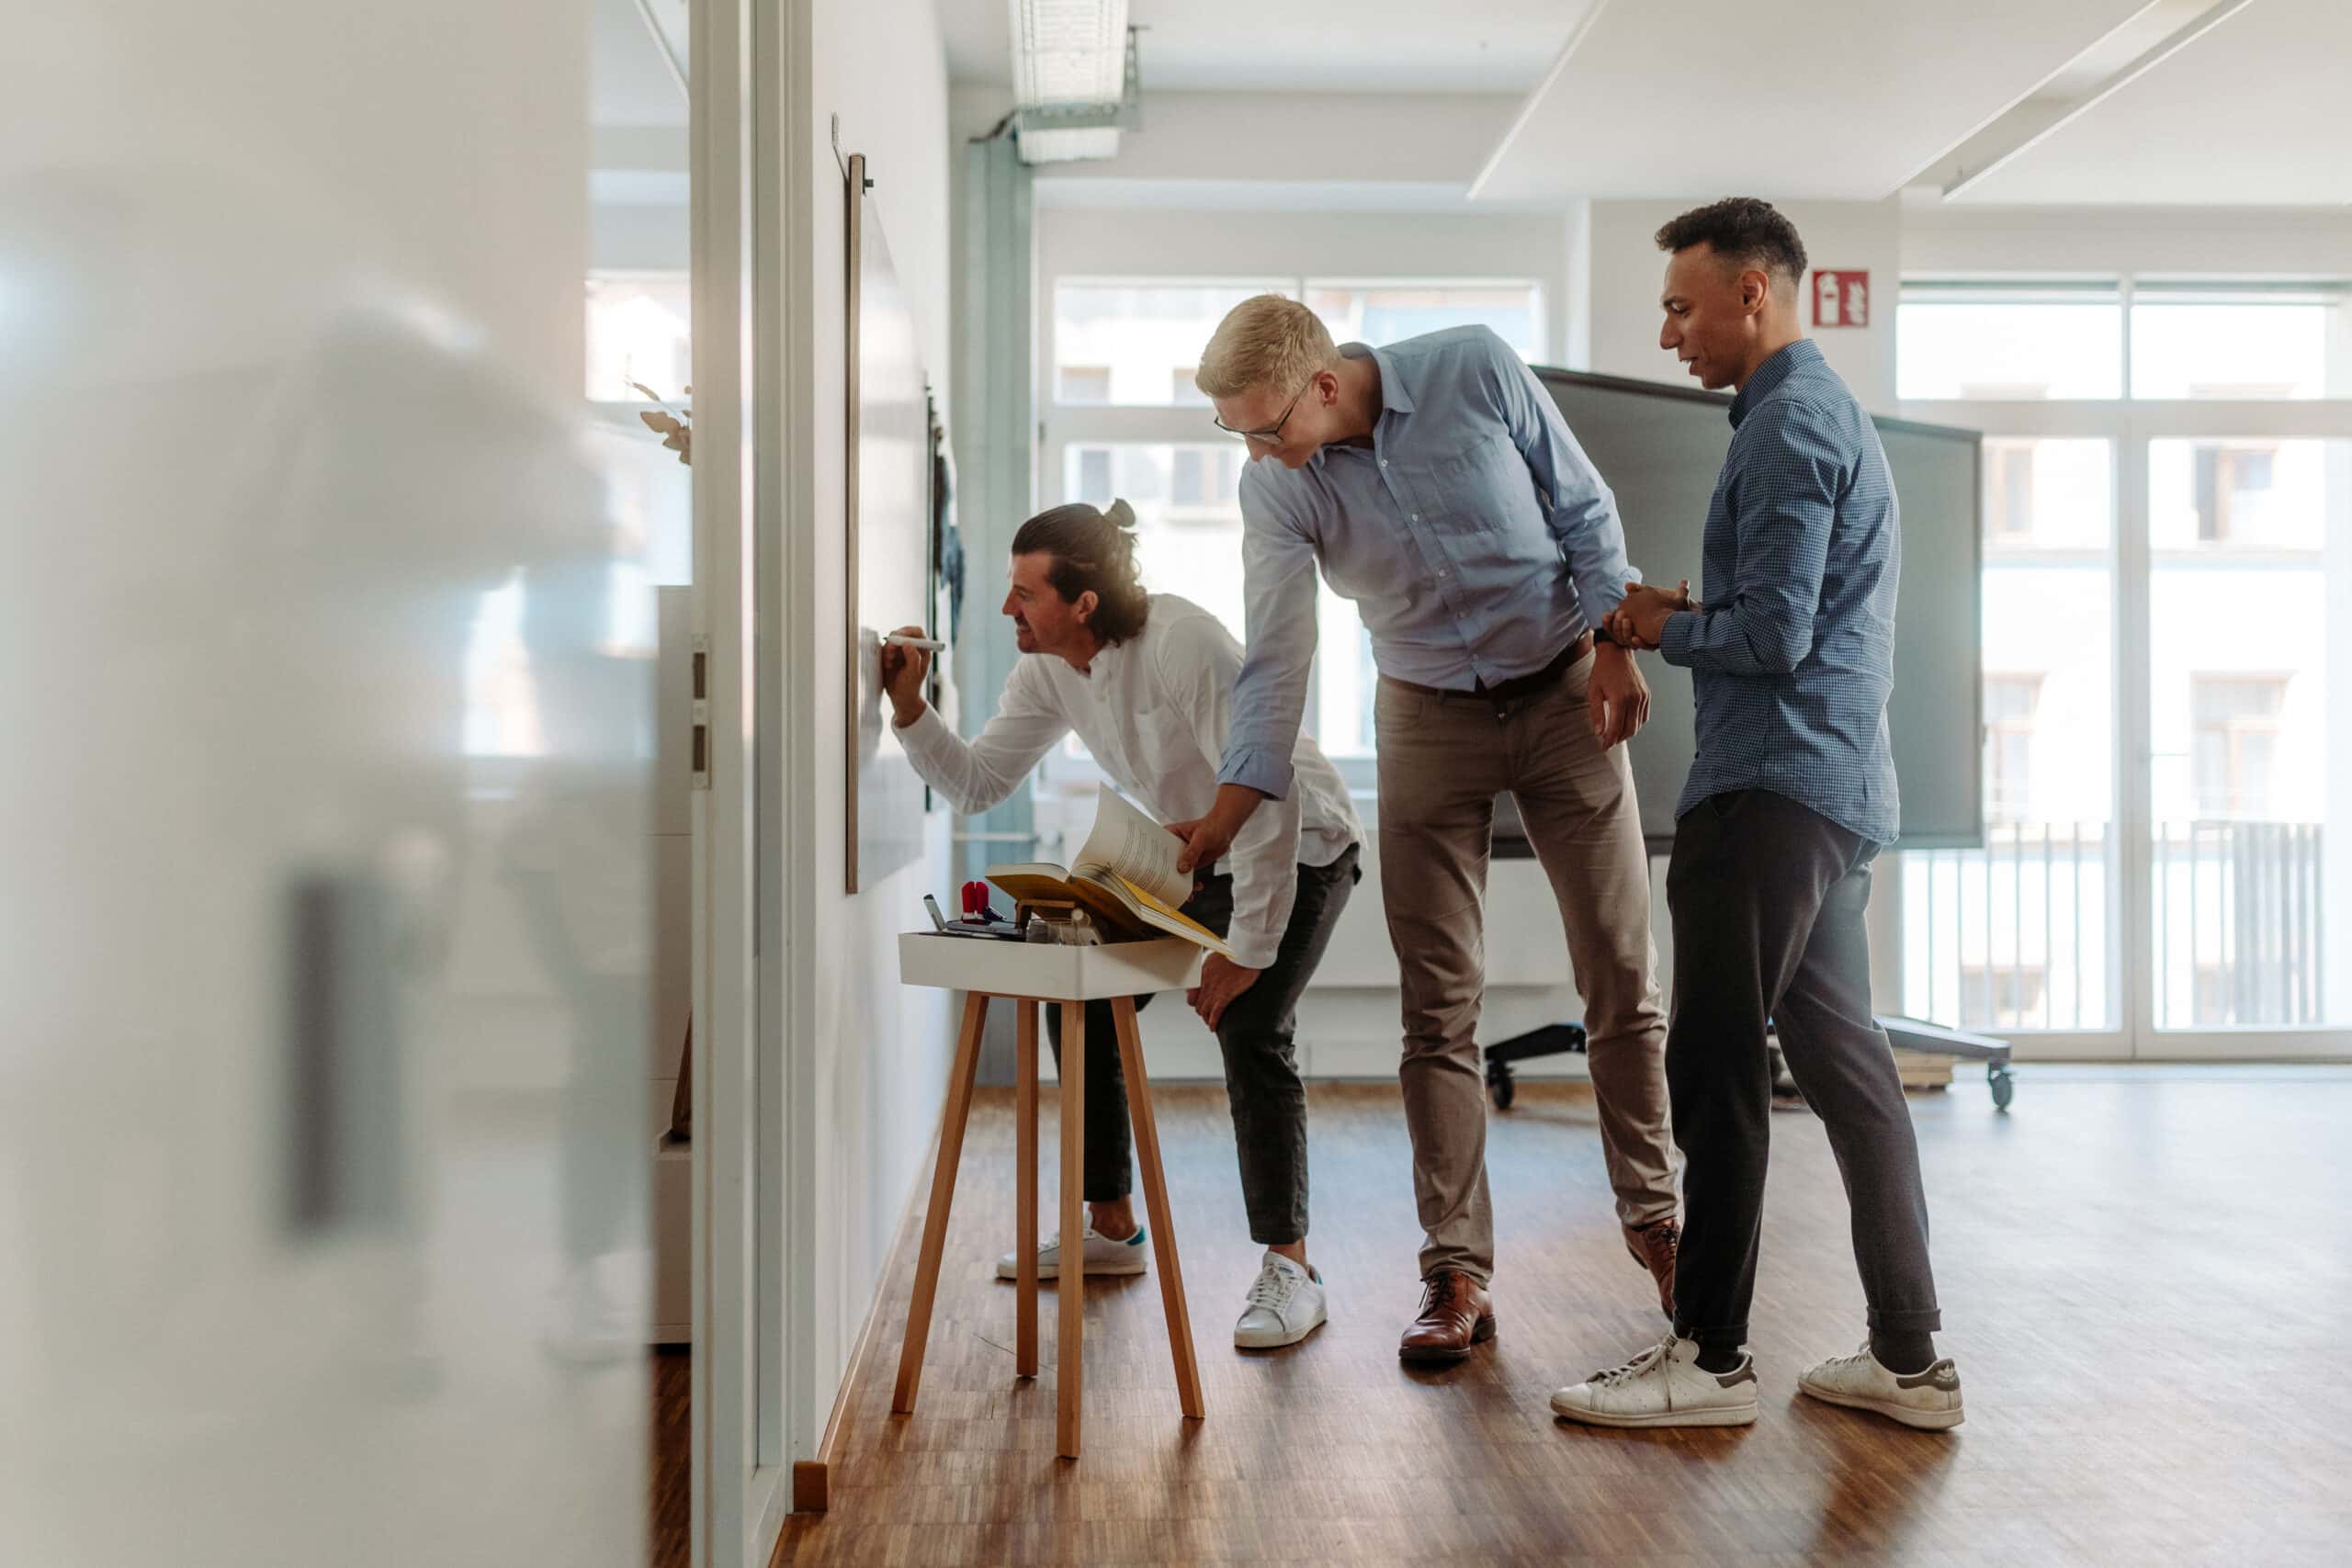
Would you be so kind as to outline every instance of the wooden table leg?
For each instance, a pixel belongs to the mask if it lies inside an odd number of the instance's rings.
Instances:
[[[978,1054],[989,1000],[984,993],[968,995],[941,1127],[938,1152],[892,1407],[896,1414],[910,1414],[914,1407],[930,1325],[962,1145],[973,1094]]]
[[[1191,1419],[1204,1418],[1204,1408],[1156,1127],[1156,1121],[1132,997],[1119,997],[1112,1001],[1131,1118],[1182,1415]]]
[[[1079,1457],[1082,1388],[1083,1234],[1084,1106],[1086,1050],[1085,1004],[1065,1000],[1060,1058],[1061,1264],[1057,1276],[1058,1331],[1057,1359],[1057,1454],[1074,1460]]]
[[[1039,1020],[1037,1000],[1024,998],[1016,1002],[1017,1274],[1016,1374],[1034,1379],[1038,1373],[1038,1310],[1037,1213],[1039,1161],[1037,1109],[1038,1096],[1037,1035]]]

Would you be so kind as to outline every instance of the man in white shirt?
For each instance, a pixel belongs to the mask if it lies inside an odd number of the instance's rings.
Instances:
[[[1082,503],[1056,508],[1026,522],[1014,536],[1005,604],[1023,654],[981,735],[967,742],[956,735],[922,696],[929,659],[918,649],[884,645],[881,668],[901,741],[918,773],[967,815],[1007,799],[1054,744],[1074,729],[1114,784],[1164,821],[1200,818],[1215,798],[1242,648],[1216,617],[1179,596],[1145,593],[1136,574],[1131,508],[1114,501],[1107,514]],[[1306,1256],[1307,1190],[1306,1095],[1294,1055],[1295,1009],[1357,880],[1361,828],[1341,779],[1311,739],[1299,738],[1293,758],[1297,787],[1255,814],[1221,863],[1201,868],[1184,912],[1226,938],[1238,962],[1211,953],[1190,1000],[1222,1047],[1251,1238],[1267,1249],[1234,1336],[1238,1348],[1268,1348],[1296,1343],[1326,1320],[1325,1287]],[[1085,1192],[1091,1218],[1081,1247],[1081,1272],[1133,1274],[1146,1269],[1146,1237],[1132,1211],[1129,1121],[1109,1003],[1087,1005]],[[1040,1249],[1040,1276],[1058,1277],[1063,1240],[1056,1236]],[[1058,1009],[1046,1009],[1049,1039],[1059,1061]],[[1007,1253],[998,1272],[1014,1278],[1018,1260]]]

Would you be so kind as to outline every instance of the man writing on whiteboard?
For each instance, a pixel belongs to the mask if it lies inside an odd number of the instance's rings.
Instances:
[[[1737,388],[1728,413],[1735,432],[1703,529],[1703,602],[1634,586],[1611,620],[1614,634],[1693,672],[1697,750],[1680,801],[1668,886],[1675,946],[1676,1003],[1667,1055],[1675,1134],[1685,1156],[1686,1223],[1670,1334],[1627,1363],[1557,1392],[1552,1407],[1567,1419],[1609,1427],[1748,1424],[1758,1416],[1758,1372],[1744,1348],[1756,1280],[1770,1120],[1770,1021],[1798,1088],[1824,1122],[1849,1200],[1853,1245],[1868,1305],[1869,1337],[1856,1353],[1818,1363],[1798,1380],[1805,1394],[1927,1429],[1949,1429],[1963,1418],[1958,1371],[1931,1343],[1939,1320],[1928,1249],[1928,1217],[1913,1128],[1887,1039],[1871,1014],[1865,914],[1873,857],[1898,835],[1899,803],[1887,726],[1901,547],[1896,498],[1873,423],[1798,325],[1798,289],[1808,262],[1795,228],[1768,202],[1736,197],[1682,214],[1657,234],[1668,254],[1660,341],[1709,389]]]
[[[987,810],[1013,794],[1048,750],[1074,730],[1112,782],[1165,820],[1203,811],[1212,797],[1242,651],[1220,621],[1191,602],[1141,588],[1128,505],[1114,501],[1107,514],[1081,502],[1056,508],[1025,522],[1014,535],[1004,614],[1013,621],[1021,659],[979,736],[959,739],[922,699],[928,659],[915,649],[885,645],[880,666],[902,742],[916,771],[966,814]],[[1361,829],[1340,776],[1310,739],[1298,739],[1293,755],[1301,789],[1242,839],[1225,865],[1192,867],[1196,890],[1182,912],[1225,937],[1236,958],[1211,953],[1190,1000],[1222,1048],[1250,1236],[1266,1249],[1234,1333],[1238,1348],[1266,1349],[1297,1343],[1327,1320],[1326,1286],[1307,1258],[1307,1101],[1294,1054],[1295,1010],[1357,882]],[[1110,1002],[1087,1004],[1084,1188],[1091,1219],[1083,1237],[1049,1239],[1040,1250],[1040,1277],[1057,1278],[1073,1263],[1084,1274],[1134,1274],[1145,1269],[1146,1237],[1131,1209],[1130,1125]],[[1046,1009],[1049,1039],[1059,1061],[1059,1009]],[[1016,1278],[1018,1258],[1008,1253],[998,1264],[1001,1277]]]
[[[1317,572],[1360,607],[1380,672],[1375,709],[1381,883],[1401,981],[1404,1037],[1400,1077],[1412,1142],[1423,1295],[1398,1351],[1409,1362],[1458,1362],[1495,1334],[1493,1224],[1484,1156],[1487,1100],[1476,1031],[1483,993],[1483,904],[1496,795],[1509,789],[1558,903],[1586,1023],[1606,1165],[1628,1247],[1667,1301],[1679,1229],[1662,1065],[1665,1023],[1654,975],[1647,863],[1634,784],[1623,747],[1646,717],[1648,694],[1626,649],[1595,645],[1594,630],[1623,596],[1629,571],[1616,505],[1538,381],[1509,346],[1482,325],[1450,329],[1385,346],[1339,346],[1304,304],[1268,294],[1238,305],[1204,348],[1195,383],[1251,455],[1239,486],[1250,643],[1215,804],[1202,820],[1182,824],[1192,863],[1213,862],[1265,803],[1286,799],[1317,630]]]

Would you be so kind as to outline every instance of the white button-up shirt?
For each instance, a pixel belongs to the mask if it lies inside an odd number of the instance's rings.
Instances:
[[[897,731],[917,772],[966,815],[987,810],[1008,797],[1050,748],[1073,729],[1116,787],[1164,822],[1205,816],[1214,801],[1230,724],[1232,690],[1242,662],[1242,648],[1216,618],[1182,597],[1153,593],[1144,631],[1121,644],[1102,648],[1083,673],[1058,656],[1032,654],[1017,661],[994,714],[976,739],[966,742],[929,707],[914,723]],[[1295,901],[1297,864],[1328,865],[1362,839],[1363,830],[1339,773],[1312,739],[1301,735],[1292,755],[1296,783],[1283,798],[1263,801],[1237,839],[1223,867],[1234,875],[1234,912],[1227,942],[1243,965],[1260,970],[1272,964]]]

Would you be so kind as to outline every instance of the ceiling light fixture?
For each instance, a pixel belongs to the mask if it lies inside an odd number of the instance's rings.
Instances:
[[[1113,158],[1117,154],[1121,131],[1141,127],[1136,29],[1128,24],[1128,0],[1010,0],[1016,107],[1015,133],[1021,160],[1030,164]]]

